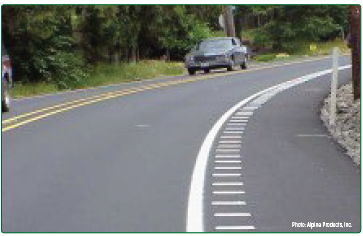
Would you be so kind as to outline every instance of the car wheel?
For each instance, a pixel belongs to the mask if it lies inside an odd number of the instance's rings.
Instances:
[[[227,71],[233,71],[235,68],[235,62],[233,58],[231,58],[230,63],[231,64],[227,67]]]
[[[241,69],[245,70],[246,68],[247,70],[247,59],[245,59],[243,63],[241,65]]]
[[[227,67],[227,71],[233,71],[234,66],[234,62],[233,64]]]
[[[194,75],[196,71],[193,69],[188,69],[189,76],[190,75]]]
[[[204,69],[204,73],[210,73],[210,69]]]
[[[4,89],[3,93],[2,104],[2,112],[8,112],[10,109],[10,99],[11,101],[10,95],[7,88],[6,87],[5,85],[3,88]]]

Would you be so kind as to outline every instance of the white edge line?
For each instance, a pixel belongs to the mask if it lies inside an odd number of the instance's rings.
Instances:
[[[203,205],[204,187],[206,170],[210,151],[213,145],[214,141],[220,130],[224,124],[232,114],[236,112],[239,108],[245,105],[253,99],[265,93],[273,90],[281,86],[285,86],[291,83],[302,81],[299,83],[305,82],[311,79],[325,75],[331,73],[332,69],[328,69],[300,77],[271,87],[254,94],[243,100],[238,103],[222,115],[209,132],[206,137],[199,151],[193,171],[188,199],[187,217],[186,224],[186,232],[204,232],[204,219],[203,211],[204,213]],[[339,71],[340,70],[346,69],[351,67],[351,65],[339,67]]]

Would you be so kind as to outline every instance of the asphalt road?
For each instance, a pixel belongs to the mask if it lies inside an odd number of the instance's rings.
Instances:
[[[225,112],[241,100],[271,86],[314,72],[328,69],[331,64],[330,58],[275,67],[266,66],[239,73],[213,73],[207,76],[165,78],[157,81],[150,81],[16,101],[11,112],[3,115],[2,150],[2,232],[186,232],[188,199],[194,165],[201,146],[210,129]],[[342,149],[331,140],[318,118],[318,110],[323,98],[328,94],[329,76],[325,76],[279,93],[257,109],[249,119],[243,137],[241,152],[243,168],[235,173],[241,173],[245,194],[239,199],[216,199],[213,193],[215,174],[214,150],[208,163],[205,184],[204,213],[205,231],[232,231],[217,226],[242,224],[254,226],[254,230],[267,232],[278,231],[360,231],[360,171],[347,157]],[[333,222],[349,222],[353,227],[340,229],[324,227],[311,229],[292,227],[292,222]],[[213,201],[235,201],[247,203],[231,206],[211,205]],[[99,101],[83,100],[73,104],[73,100],[86,99],[91,96],[101,96]],[[30,116],[4,124],[7,120],[26,113]],[[52,106],[52,110],[46,110],[33,114],[28,112]],[[348,78],[350,69],[341,71],[341,78]],[[242,213],[251,215],[219,215],[215,213]],[[349,58],[342,58],[341,65],[349,64]],[[65,102],[71,103],[63,107],[56,105]],[[103,93],[111,93],[106,98]],[[75,109],[64,109],[71,106]]]

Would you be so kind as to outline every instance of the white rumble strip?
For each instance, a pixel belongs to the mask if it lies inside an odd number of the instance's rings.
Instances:
[[[234,206],[238,205],[238,206],[242,205],[246,205],[246,202],[242,201],[212,201],[211,205],[216,206],[220,205],[225,206]]]
[[[213,222],[215,226],[213,230],[217,231],[220,229],[228,230],[226,225],[220,225],[220,220],[223,219],[223,224],[227,223],[228,219],[232,219],[231,224],[232,226],[234,218],[242,218],[238,220],[242,222],[248,227],[255,227],[248,224],[248,220],[251,216],[251,213],[247,212],[244,206],[247,205],[246,201],[241,201],[241,195],[245,193],[245,191],[240,191],[242,186],[244,185],[242,181],[242,162],[232,158],[241,158],[241,144],[220,144],[225,141],[220,139],[227,138],[226,134],[240,134],[237,136],[233,136],[233,142],[241,142],[243,137],[244,127],[240,128],[232,128],[229,126],[236,124],[241,124],[245,125],[248,123],[248,119],[253,115],[253,112],[238,112],[239,114],[235,113],[228,121],[218,141],[218,145],[215,151],[217,154],[223,150],[229,153],[234,152],[238,152],[238,155],[221,155],[219,154],[215,155],[215,162],[214,171],[211,176],[218,180],[226,179],[230,181],[226,181],[212,182],[212,188],[213,196],[211,201],[211,205],[214,206],[213,213],[214,218]],[[225,206],[228,206],[229,212],[223,212],[226,210]],[[226,164],[227,162],[230,166],[221,166],[221,164]],[[223,163],[219,160],[223,158]],[[219,172],[223,169],[223,173]]]
[[[240,163],[243,161],[237,160],[216,160],[213,162],[218,163]]]
[[[239,154],[219,154],[214,157],[218,158],[241,158],[241,155]]]
[[[240,166],[215,166],[214,169],[217,170],[240,170],[243,168]]]

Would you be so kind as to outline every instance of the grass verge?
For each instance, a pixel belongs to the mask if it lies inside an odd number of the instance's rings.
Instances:
[[[299,43],[293,46],[294,50],[289,53],[285,52],[275,53],[260,54],[255,56],[253,59],[259,62],[265,62],[281,60],[292,60],[301,57],[314,56],[318,56],[331,55],[333,47],[338,47],[341,54],[345,54],[350,53],[350,49],[348,47],[346,42],[341,40],[334,40],[334,41],[315,43]]]
[[[107,65],[109,64],[100,64],[92,69],[89,76],[83,81],[81,88],[89,88],[99,86],[121,83],[145,80],[146,79],[152,79],[163,76],[175,76],[183,74],[185,69],[183,63],[169,62],[151,60],[146,61],[141,61],[137,63],[121,64]],[[44,94],[56,93],[64,90],[58,88],[54,84],[42,82],[44,83],[20,84],[17,82],[11,92],[14,98],[26,97]]]

